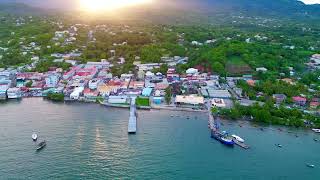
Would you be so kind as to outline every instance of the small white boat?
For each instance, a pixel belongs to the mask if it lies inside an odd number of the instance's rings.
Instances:
[[[36,133],[33,133],[32,136],[33,141],[36,141],[38,137]]]
[[[312,129],[312,131],[314,131],[316,133],[320,133],[320,129]]]
[[[244,139],[243,139],[240,137],[236,135],[232,135],[233,139],[237,140],[239,142],[244,143]]]
[[[316,165],[310,164],[306,164],[307,167],[314,168],[315,166]]]

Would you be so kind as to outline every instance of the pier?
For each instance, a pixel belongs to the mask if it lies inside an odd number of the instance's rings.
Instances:
[[[218,123],[220,122],[215,122],[215,118],[212,114],[211,110],[211,106],[209,106],[208,115],[209,117],[208,122],[208,126],[212,134],[212,131],[215,132],[221,133],[219,131],[219,128]],[[236,145],[244,149],[249,149],[250,147],[244,143],[240,142],[235,139],[233,139],[233,141],[235,144]]]
[[[135,134],[137,129],[137,124],[136,109],[136,97],[132,97],[131,99],[130,106],[130,112],[128,124],[128,133],[131,134]]]
[[[236,140],[233,140],[235,144],[244,149],[248,149],[251,148],[247,145]]]

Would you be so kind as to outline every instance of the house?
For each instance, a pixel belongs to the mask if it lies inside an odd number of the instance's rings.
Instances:
[[[318,108],[320,105],[320,98],[313,98],[310,103],[310,107],[314,109]]]
[[[310,107],[314,109],[318,108],[320,106],[320,102],[318,102],[312,101],[314,102],[310,102]]]
[[[287,97],[285,96],[287,95],[281,94],[273,94],[273,98],[277,104],[280,104],[285,101]]]
[[[296,97],[292,97],[293,100],[295,104],[301,106],[305,106],[307,101],[308,100],[304,97],[298,96],[294,96]]]

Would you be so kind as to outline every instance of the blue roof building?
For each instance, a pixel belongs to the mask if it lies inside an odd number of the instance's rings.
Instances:
[[[151,88],[144,88],[142,92],[142,96],[149,97],[150,97],[153,89]]]

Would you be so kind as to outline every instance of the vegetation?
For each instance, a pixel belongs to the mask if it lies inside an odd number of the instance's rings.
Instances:
[[[47,95],[47,99],[57,102],[63,102],[64,100],[64,94],[62,93],[50,93]]]
[[[257,104],[247,107],[236,104],[234,108],[230,109],[224,109],[220,110],[220,114],[226,117],[233,119],[238,119],[244,116],[249,117],[253,117],[254,121],[259,122],[276,125],[282,125],[300,127],[312,126],[316,127],[320,127],[320,118],[309,114],[305,114],[299,110],[295,109],[289,109],[283,106],[275,107],[272,102],[267,102],[265,105],[261,106]]]
[[[305,86],[301,84],[293,85],[292,85],[280,80],[269,80],[265,81],[257,82],[253,87],[247,84],[247,82],[240,80],[237,85],[243,89],[243,93],[251,99],[257,99],[257,93],[262,92],[265,97],[269,97],[270,100],[273,94],[284,94],[289,98],[300,95],[301,94],[308,94],[308,92]]]
[[[169,104],[171,103],[172,93],[172,89],[170,86],[166,88],[165,91],[165,101],[168,105]]]
[[[29,81],[24,85],[29,88],[32,87],[33,82],[31,81]]]
[[[137,97],[136,101],[136,105],[139,106],[150,106],[149,98],[147,98]]]

